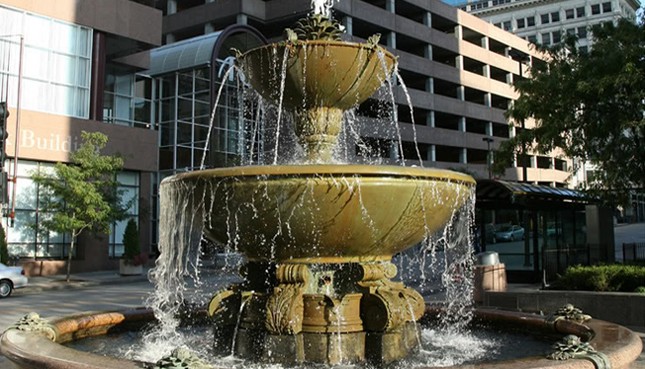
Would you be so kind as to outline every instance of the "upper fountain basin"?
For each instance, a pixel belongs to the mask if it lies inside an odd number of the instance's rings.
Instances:
[[[254,88],[266,99],[278,103],[282,94],[282,103],[284,107],[291,110],[321,107],[334,107],[345,110],[364,101],[374,93],[391,73],[396,60],[394,56],[382,47],[375,45],[326,40],[300,41],[276,43],[253,49],[240,56],[239,61],[246,77]],[[284,72],[284,88],[280,88]]]
[[[206,238],[233,246],[251,260],[283,262],[356,262],[388,260],[395,254],[421,242],[427,234],[441,229],[456,210],[470,198],[475,182],[469,175],[445,170],[390,166],[346,165],[286,165],[282,166],[254,166],[213,169],[179,174],[162,181],[162,190],[173,192],[171,196],[187,197],[191,216],[203,214]]]

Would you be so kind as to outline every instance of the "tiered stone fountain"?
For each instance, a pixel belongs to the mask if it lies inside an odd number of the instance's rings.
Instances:
[[[366,100],[389,78],[396,61],[394,56],[377,44],[377,37],[364,44],[341,42],[339,25],[319,14],[300,21],[286,41],[258,48],[239,56],[238,61],[251,85],[266,99],[281,105],[294,116],[296,134],[305,152],[305,164],[225,168],[182,174],[165,181],[162,186],[191,188],[207,210],[205,233],[211,240],[234,245],[249,261],[244,267],[245,282],[214,295],[208,310],[216,323],[216,346],[224,353],[235,347],[236,355],[257,360],[287,363],[312,362],[335,364],[366,361],[388,362],[407,356],[418,344],[416,321],[424,314],[424,299],[415,290],[390,280],[398,271],[390,261],[393,255],[419,243],[447,222],[455,211],[469,199],[475,183],[470,176],[449,171],[397,166],[332,165],[334,151],[343,122],[344,111]]]
[[[390,279],[398,273],[390,258],[419,242],[443,226],[470,197],[474,183],[472,177],[448,171],[392,166],[332,165],[334,148],[342,125],[343,111],[367,99],[391,73],[396,60],[373,39],[364,44],[338,42],[339,27],[317,14],[289,32],[287,41],[259,48],[240,56],[239,62],[250,82],[266,99],[277,101],[295,116],[295,130],[307,158],[303,165],[279,165],[215,169],[182,174],[164,180],[161,187],[162,219],[162,260],[155,269],[157,282],[166,281],[171,286],[181,278],[182,264],[197,227],[211,241],[227,243],[246,255],[247,263],[243,268],[244,282],[216,293],[207,307],[215,333],[215,351],[228,357],[232,348],[237,356],[259,362],[338,364],[359,362],[386,363],[402,358],[418,348],[417,322],[423,314],[432,315],[418,292]],[[136,328],[154,320],[153,309],[80,314],[46,321],[32,313],[7,330],[0,339],[0,352],[21,368],[84,369],[190,368],[195,369],[213,368],[182,348],[153,364],[86,353],[61,346],[64,342]],[[475,312],[476,320],[545,335],[566,336],[549,358],[534,357],[467,366],[474,368],[627,368],[642,350],[639,337],[622,326],[592,319],[570,307],[549,317],[483,309]],[[182,303],[180,290],[175,293],[158,305]]]

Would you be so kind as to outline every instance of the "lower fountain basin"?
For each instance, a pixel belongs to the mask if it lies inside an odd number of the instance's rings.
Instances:
[[[162,181],[162,190],[173,192],[173,196],[188,196],[194,213],[204,213],[205,234],[208,238],[231,246],[245,254],[249,260],[299,263],[339,263],[390,260],[393,255],[421,242],[427,235],[438,230],[448,222],[456,209],[460,208],[471,196],[475,183],[471,176],[446,170],[389,166],[345,165],[288,165],[263,167],[257,166],[215,169],[179,174]]]
[[[139,329],[144,325],[155,321],[151,311],[146,309],[137,309],[117,312],[86,313],[48,320],[48,324],[56,333],[52,340],[38,331],[10,329],[5,332],[0,339],[0,352],[16,364],[18,368],[82,369],[131,369],[149,367],[149,364],[135,361],[114,358],[76,350],[63,346],[62,343],[89,337],[115,332]],[[583,325],[564,320],[552,322],[542,316],[532,314],[488,309],[480,309],[475,312],[475,318],[481,322],[494,327],[505,326],[517,331],[531,332],[535,334],[557,335],[574,334],[586,339],[598,351],[607,356],[612,369],[627,368],[638,356],[642,347],[641,339],[627,328],[604,321],[593,319]],[[517,368],[531,369],[543,368],[560,369],[593,368],[589,360],[575,359],[560,361],[550,360],[543,357],[529,357],[505,361],[499,361],[468,365],[470,369]],[[437,311],[428,308],[427,318]]]

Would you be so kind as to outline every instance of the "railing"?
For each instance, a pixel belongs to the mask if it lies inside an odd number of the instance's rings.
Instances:
[[[546,281],[551,281],[557,278],[558,275],[562,275],[569,266],[578,265],[591,265],[599,260],[600,248],[598,245],[587,245],[584,247],[578,247],[543,250],[543,268]]]
[[[645,261],[645,243],[623,243],[622,246],[623,255],[623,259],[624,263],[631,263],[639,261]]]

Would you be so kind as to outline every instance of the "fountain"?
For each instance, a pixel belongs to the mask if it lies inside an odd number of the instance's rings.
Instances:
[[[366,100],[389,78],[397,62],[393,55],[379,45],[377,36],[362,44],[339,41],[340,26],[322,14],[314,14],[286,32],[288,40],[258,48],[238,56],[239,64],[250,84],[266,99],[284,108],[294,119],[294,131],[305,155],[301,164],[219,168],[180,174],[163,180],[161,188],[162,214],[162,256],[151,276],[166,291],[151,300],[152,309],[82,315],[47,322],[31,315],[4,334],[0,346],[4,354],[24,367],[75,368],[97,367],[126,369],[144,367],[144,363],[102,357],[61,348],[54,343],[125,329],[153,320],[153,311],[162,326],[158,334],[173,334],[179,325],[175,316],[184,305],[181,277],[176,275],[190,263],[186,257],[202,237],[209,241],[225,244],[245,255],[246,262],[242,268],[243,281],[216,292],[205,308],[214,332],[213,352],[224,357],[232,353],[245,360],[290,365],[314,363],[331,365],[365,363],[381,365],[401,360],[419,350],[419,321],[439,312],[427,308],[420,292],[392,279],[398,273],[391,257],[425,241],[457,215],[457,209],[472,201],[474,180],[466,175],[444,170],[399,166],[378,166],[334,163],[334,151],[342,128],[344,112]],[[542,332],[575,334],[588,342],[596,334],[590,327],[557,318],[551,320],[526,314],[477,311],[475,317],[487,322],[496,321]],[[613,335],[610,358],[584,351],[592,360],[623,364],[620,360],[633,360],[636,349],[633,336],[621,326]],[[157,363],[158,368],[184,367],[204,368],[208,365],[181,350]],[[580,357],[577,347],[587,343],[569,339],[557,357]],[[604,323],[593,322],[599,333]],[[542,366],[547,358],[532,361]],[[529,359],[522,366],[533,367]]]
[[[345,110],[358,105],[372,95],[390,75],[396,61],[394,56],[378,45],[376,37],[364,44],[340,42],[340,25],[317,13],[299,22],[295,30],[287,30],[288,40],[252,50],[237,57],[248,81],[265,99],[281,105],[294,117],[296,135],[304,151],[304,164],[241,167],[206,170],[177,175],[162,182],[162,191],[173,192],[172,198],[182,198],[193,212],[204,215],[204,234],[208,239],[225,244],[232,244],[249,260],[244,267],[245,282],[215,294],[207,310],[216,323],[216,351],[227,352],[232,346],[237,356],[258,361],[275,361],[287,364],[305,362],[333,364],[369,361],[378,363],[394,361],[408,355],[416,346],[416,322],[424,313],[424,298],[413,289],[390,280],[397,274],[391,257],[419,243],[446,223],[457,209],[470,199],[475,181],[464,174],[441,170],[393,166],[331,164]]]

